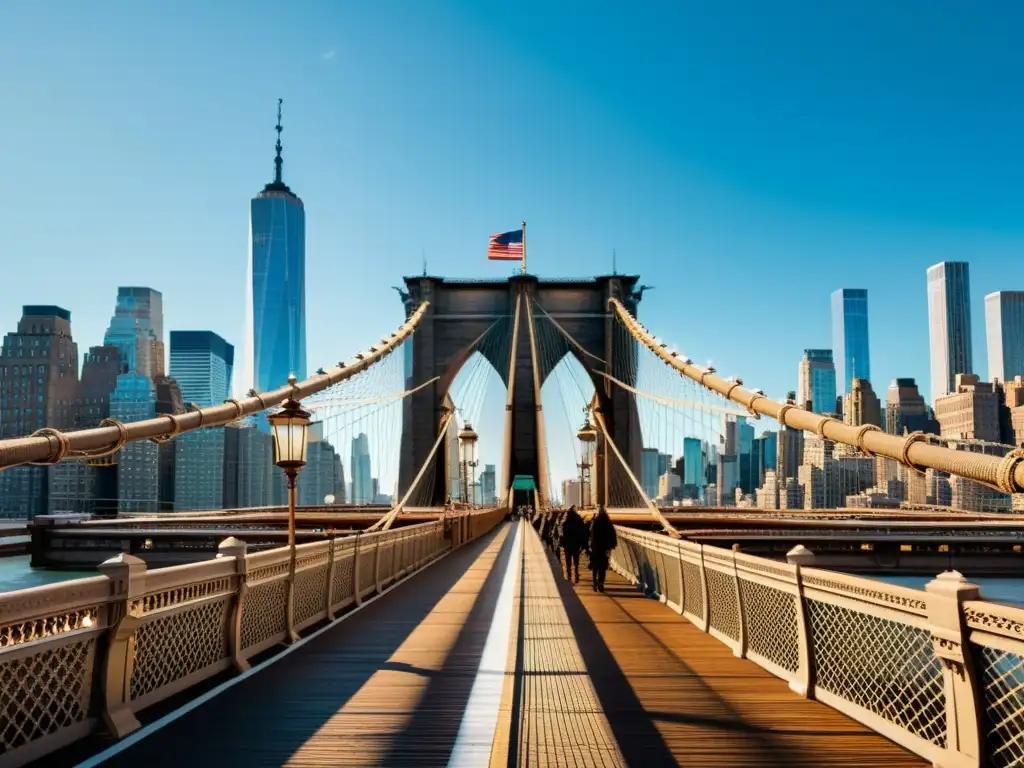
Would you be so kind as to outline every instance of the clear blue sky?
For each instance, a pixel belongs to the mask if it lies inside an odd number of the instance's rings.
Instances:
[[[487,235],[529,220],[531,270],[547,277],[608,272],[614,246],[620,265],[657,287],[641,305],[644,322],[688,353],[777,396],[794,387],[802,349],[830,346],[829,292],[842,286],[869,290],[873,380],[879,391],[895,376],[913,376],[928,391],[925,268],[946,258],[971,262],[976,370],[986,373],[982,295],[993,290],[1024,289],[1024,54],[1018,42],[1024,10],[1013,2],[655,2],[643,3],[453,0],[366,2],[5,3],[0,12],[0,145],[3,149],[0,329],[13,329],[23,303],[58,303],[72,310],[75,336],[83,349],[100,342],[120,283],[150,285],[164,292],[167,329],[210,327],[241,348],[249,198],[271,179],[275,99],[285,98],[285,179],[307,204],[308,358],[313,366],[348,356],[402,319],[392,285],[419,268],[425,248],[431,273],[458,276],[503,275],[508,267],[484,261]]]

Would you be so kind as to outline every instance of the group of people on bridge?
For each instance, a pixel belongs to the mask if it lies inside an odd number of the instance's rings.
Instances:
[[[580,514],[574,505],[567,510],[545,514],[537,512],[531,522],[549,550],[561,564],[561,557],[564,552],[566,579],[578,583],[581,553],[587,552],[594,591],[604,592],[605,581],[610,559],[610,552],[617,546],[617,534],[604,506],[599,506],[596,513],[588,523]]]

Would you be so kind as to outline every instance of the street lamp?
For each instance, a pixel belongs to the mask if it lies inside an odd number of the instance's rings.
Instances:
[[[462,500],[472,503],[475,501],[468,496],[473,485],[471,474],[477,466],[476,453],[477,433],[473,430],[471,425],[467,422],[458,434],[462,482]]]
[[[578,431],[577,438],[580,443],[580,499],[581,507],[589,507],[588,489],[591,483],[590,472],[593,462],[597,436],[597,430],[590,422],[588,413],[584,423]]]
[[[289,604],[293,599],[294,583],[296,563],[295,524],[296,480],[298,473],[306,463],[307,455],[307,436],[310,414],[302,409],[295,400],[289,398],[279,412],[266,416],[272,427],[274,463],[284,471],[287,477],[288,499],[288,544],[290,551],[289,580]],[[289,616],[293,615],[289,605]]]

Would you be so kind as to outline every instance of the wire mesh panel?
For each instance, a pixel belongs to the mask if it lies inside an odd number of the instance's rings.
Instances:
[[[231,599],[225,598],[175,612],[165,617],[158,617],[140,626],[135,634],[135,653],[130,684],[130,699],[138,699],[224,660],[229,657],[227,622]]]
[[[326,610],[326,582],[329,565],[325,563],[320,565],[297,573],[295,577],[294,600],[294,625],[299,626]]]
[[[92,676],[97,646],[95,634],[78,641],[47,648],[39,653],[6,660],[0,659],[0,689],[5,704],[0,709],[0,760],[7,753],[34,741],[55,735],[86,720],[91,706]]]
[[[1024,765],[1024,660],[1021,655],[990,647],[978,646],[975,654],[983,697],[983,725],[987,747],[987,764],[1001,768]]]
[[[739,614],[734,579],[731,575],[706,567],[705,572],[707,577],[710,614],[710,626],[732,640],[738,641],[740,636]]]
[[[818,686],[940,747],[946,747],[946,707],[941,663],[935,655],[930,632],[914,626],[814,599],[806,599]]]
[[[284,578],[257,585],[251,588],[244,599],[241,626],[241,647],[245,649],[262,644],[269,640],[283,635],[287,629],[287,620],[286,609],[287,605],[288,583]]]
[[[683,607],[685,612],[700,619],[704,619],[703,591],[700,566],[685,560],[682,563],[682,571],[684,583],[684,600]]]
[[[332,596],[333,605],[337,605],[354,597],[353,590],[353,577],[354,555],[351,551],[344,555],[340,555],[336,561],[333,579]]]
[[[744,626],[749,650],[791,672],[797,672],[799,668],[799,640],[795,596],[761,583],[740,578],[740,587],[744,610]]]
[[[680,582],[679,567],[679,554],[677,550],[675,553],[668,554],[664,554],[663,557],[666,572],[664,581],[665,587],[665,598],[673,605],[681,605],[682,601],[682,586]]]

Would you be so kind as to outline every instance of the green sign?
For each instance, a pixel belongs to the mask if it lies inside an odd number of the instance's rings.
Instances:
[[[514,490],[518,490],[531,491],[536,490],[536,486],[532,476],[520,475],[516,475],[513,480],[512,486]]]

